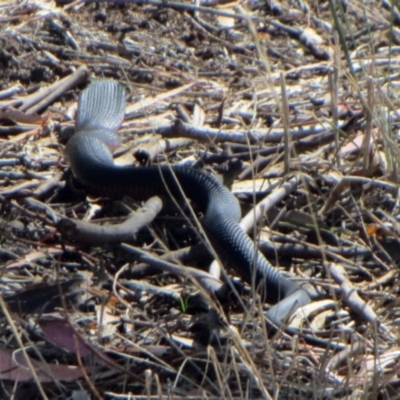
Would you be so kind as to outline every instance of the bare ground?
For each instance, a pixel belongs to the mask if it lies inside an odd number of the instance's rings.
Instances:
[[[400,13],[389,1],[275,1],[211,4],[174,3],[153,1],[131,4],[29,1],[0,3],[0,291],[0,398],[163,398],[396,399],[400,397],[399,298],[399,199],[398,101]],[[221,176],[241,201],[244,216],[249,211],[248,229],[271,262],[315,291],[316,299],[289,323],[300,330],[299,335],[267,331],[260,303],[247,287],[241,288],[242,304],[234,301],[222,309],[209,298],[197,304],[196,290],[201,292],[182,265],[208,269],[211,259],[207,250],[201,247],[195,231],[177,213],[162,214],[148,227],[136,233],[139,216],[121,225],[130,211],[141,207],[130,199],[118,202],[89,198],[72,183],[61,149],[72,133],[77,97],[90,79],[107,77],[124,83],[128,96],[127,116],[121,130],[124,145],[117,153],[117,162],[144,164],[150,162],[187,163]],[[253,207],[263,201],[265,214],[254,230]],[[142,211],[151,221],[158,212],[157,200],[151,200]],[[147,252],[146,259],[121,241]],[[160,267],[153,264],[161,259],[174,263]]]

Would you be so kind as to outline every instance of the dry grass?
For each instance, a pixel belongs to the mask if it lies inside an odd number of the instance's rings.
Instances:
[[[398,98],[400,23],[399,11],[387,1],[302,1],[230,2],[212,6],[152,1],[133,4],[29,1],[0,3],[0,289],[2,294],[0,320],[0,398],[77,398],[310,399],[396,399],[400,397],[399,298],[399,200]],[[242,303],[220,308],[196,281],[180,264],[206,268],[211,261],[207,250],[198,247],[198,236],[179,215],[162,215],[148,229],[131,240],[134,246],[148,253],[146,262],[168,261],[157,274],[124,247],[109,242],[98,246],[92,236],[85,243],[69,224],[75,219],[109,224],[119,222],[135,204],[129,199],[115,204],[103,199],[87,199],[85,194],[71,188],[61,149],[72,129],[77,96],[86,83],[88,70],[91,78],[108,77],[124,83],[128,93],[127,115],[122,130],[125,146],[117,154],[118,162],[198,163],[225,176],[248,216],[245,225],[272,263],[314,289],[317,299],[290,322],[300,335],[267,331],[262,313],[269,305],[260,304],[246,287],[242,294]],[[79,67],[79,75],[70,87],[62,86],[56,98],[37,99],[37,91],[72,75]],[[207,312],[190,314],[195,291],[203,292]],[[254,225],[254,206],[261,201],[263,214]],[[190,246],[197,250],[194,256],[177,250]],[[321,340],[321,345],[305,340],[304,335]],[[69,218],[62,231],[59,220]]]

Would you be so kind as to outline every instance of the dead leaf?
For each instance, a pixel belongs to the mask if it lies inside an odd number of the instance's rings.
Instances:
[[[42,330],[42,338],[58,347],[80,356],[84,358],[93,353],[91,348],[80,334],[73,329],[73,328],[66,320],[53,318],[49,320],[40,320],[39,325]]]
[[[21,351],[18,350],[13,352],[5,349],[0,349],[0,379],[18,382],[26,382],[34,380],[34,375],[32,370],[28,364],[24,355]],[[35,374],[40,383],[58,381],[71,382],[83,377],[82,371],[79,367],[59,364],[52,364],[31,359],[30,361],[34,369]]]

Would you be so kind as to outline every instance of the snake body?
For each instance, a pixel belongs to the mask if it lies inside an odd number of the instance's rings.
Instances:
[[[203,215],[201,222],[211,244],[219,257],[226,266],[233,267],[243,280],[259,288],[264,300],[275,304],[266,315],[278,326],[297,308],[311,301],[307,292],[272,266],[258,250],[253,242],[238,224],[241,216],[240,206],[235,196],[213,177],[201,171],[185,167],[167,165],[139,167],[133,165],[119,166],[114,163],[112,152],[120,144],[117,132],[124,118],[125,106],[125,91],[122,85],[112,80],[98,80],[93,82],[80,94],[74,135],[67,144],[66,153],[73,175],[85,188],[91,194],[113,197],[129,195],[138,200],[145,200],[154,195],[168,195],[180,200],[186,197],[195,203]]]

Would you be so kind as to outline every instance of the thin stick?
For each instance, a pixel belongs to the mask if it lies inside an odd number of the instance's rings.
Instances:
[[[284,75],[281,71],[280,78],[281,89],[282,105],[282,116],[284,132],[284,175],[287,175],[289,173],[291,152],[290,128],[289,125],[289,110],[287,94],[286,89],[286,84]]]

